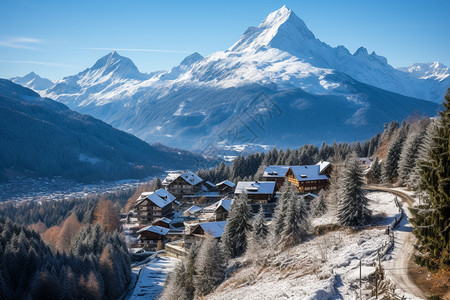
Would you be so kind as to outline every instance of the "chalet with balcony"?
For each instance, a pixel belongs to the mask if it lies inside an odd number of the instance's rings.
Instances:
[[[163,181],[162,184],[168,192],[172,194],[178,200],[182,200],[184,195],[194,195],[206,190],[207,191],[206,187],[202,184],[204,180],[194,173],[190,171],[170,171],[166,177]]]
[[[272,181],[264,181],[260,182],[256,181],[240,181],[237,185],[235,191],[235,195],[246,194],[248,198],[252,204],[266,204],[270,202],[274,201],[275,192],[275,188],[276,182]]]
[[[301,193],[318,193],[321,189],[326,188],[329,182],[328,176],[320,173],[321,165],[307,165],[303,166],[291,166],[287,172],[286,177],[289,182],[298,188]]]
[[[172,214],[173,210],[173,203],[177,200],[174,196],[165,189],[159,189],[153,192],[146,192],[142,193],[135,203],[133,207],[135,213],[139,224],[150,224],[157,220],[168,216]]]

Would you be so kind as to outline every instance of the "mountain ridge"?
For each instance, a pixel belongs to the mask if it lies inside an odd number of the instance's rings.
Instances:
[[[438,104],[424,102],[420,99],[432,99],[438,102],[445,92],[449,78],[439,81],[432,77],[425,79],[416,78],[409,73],[394,68],[388,64],[386,59],[361,47],[352,54],[343,46],[332,47],[317,39],[302,20],[285,6],[267,16],[258,27],[249,27],[237,42],[226,50],[213,53],[205,57],[194,53],[170,70],[154,74],[142,79],[105,76],[97,76],[107,61],[118,54],[114,52],[103,57],[101,67],[96,69],[91,68],[58,82],[43,94],[66,104],[77,111],[90,114],[126,131],[148,140],[157,140],[170,145],[190,149],[200,149],[213,140],[228,123],[239,117],[242,110],[262,93],[275,98],[283,94],[292,95],[292,99],[282,98],[294,105],[294,111],[299,113],[309,107],[315,118],[323,118],[317,105],[335,105],[334,101],[340,103],[342,107],[335,107],[335,114],[350,115],[345,119],[334,116],[329,111],[326,119],[316,133],[326,132],[332,128],[339,128],[339,135],[345,130],[353,130],[359,126],[381,130],[382,123],[396,119],[400,121],[417,110],[433,117]],[[275,144],[290,135],[282,127],[280,135],[270,142],[262,136],[261,144]],[[302,133],[302,140],[292,139],[290,146],[297,146],[312,141],[311,134]],[[386,104],[385,111],[371,109],[378,106],[377,102]],[[304,95],[305,99],[301,105],[295,95]],[[376,96],[391,99],[391,104],[376,98]],[[403,104],[409,100],[409,108]],[[287,124],[290,120],[278,120]],[[316,104],[312,99],[321,99]]]
[[[132,135],[114,128],[110,125],[87,115],[83,115],[70,110],[66,105],[47,98],[42,98],[36,92],[7,80],[0,79],[0,142],[2,146],[0,150],[0,180],[8,179],[8,173],[42,177],[61,176],[87,182],[101,180],[110,180],[134,178],[140,178],[161,173],[167,168],[197,167],[204,161],[203,157],[183,150],[170,148],[159,144],[155,145],[150,145]]]

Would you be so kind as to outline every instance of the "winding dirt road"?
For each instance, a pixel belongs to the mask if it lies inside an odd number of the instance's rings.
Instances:
[[[394,194],[400,199],[405,215],[394,231],[395,237],[395,242],[393,250],[390,252],[391,258],[385,262],[384,266],[387,277],[388,277],[394,282],[398,289],[402,290],[405,294],[404,296],[411,299],[426,299],[425,293],[419,288],[415,284],[411,279],[408,271],[410,259],[414,252],[415,237],[412,233],[412,226],[408,220],[411,216],[409,210],[404,208],[412,206],[415,201],[412,197],[400,191],[391,189],[384,187],[370,186],[366,186],[365,189],[374,191],[375,190],[388,192]]]

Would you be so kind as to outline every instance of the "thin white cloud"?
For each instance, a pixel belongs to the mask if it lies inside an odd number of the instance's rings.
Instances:
[[[191,53],[194,51],[177,50],[157,49],[149,49],[129,48],[105,48],[91,47],[88,47],[84,48],[78,48],[76,49],[83,50],[93,50],[110,51],[114,50],[117,51],[121,51],[140,52],[150,52],[169,53]]]
[[[14,60],[0,60],[0,63],[10,63],[27,64],[31,64],[49,66],[59,67],[70,68],[79,68],[79,66],[65,64],[49,62],[37,61],[32,61]]]
[[[34,50],[37,48],[33,47],[33,46],[37,44],[40,44],[44,41],[35,38],[25,37],[10,37],[12,38],[7,38],[0,40],[0,47],[16,48],[21,49],[25,49]]]

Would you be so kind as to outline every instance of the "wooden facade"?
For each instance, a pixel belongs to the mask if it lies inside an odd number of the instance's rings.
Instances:
[[[139,224],[150,224],[156,220],[171,215],[173,211],[172,207],[172,203],[169,204],[162,208],[157,205],[151,201],[146,199],[136,204],[134,210],[137,215],[137,219]]]
[[[175,196],[177,200],[181,200],[183,197],[183,195],[194,195],[201,191],[202,189],[202,185],[201,183],[194,185],[193,185],[188,182],[183,178],[180,176],[168,184],[166,188],[168,192]]]
[[[300,180],[296,177],[292,169],[289,169],[287,173],[286,174],[286,178],[290,183],[298,188],[301,193],[316,193],[327,186],[329,182],[328,179],[324,179],[316,180],[318,179],[308,180],[306,177],[305,180],[300,179]]]

